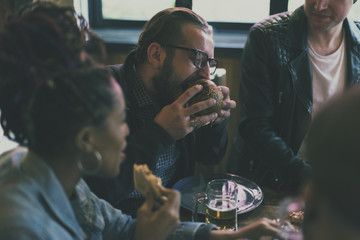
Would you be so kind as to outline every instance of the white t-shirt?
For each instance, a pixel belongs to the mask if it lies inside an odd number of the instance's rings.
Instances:
[[[309,43],[309,52],[313,74],[313,100],[312,117],[319,111],[324,103],[336,94],[343,92],[345,87],[346,71],[346,60],[345,43],[344,37],[339,47],[336,51],[329,55],[325,56],[320,55],[316,53]]]
[[[338,49],[334,52],[329,55],[323,56],[316,53],[309,41],[309,53],[311,62],[313,83],[313,96],[312,119],[316,114],[329,99],[335,95],[340,93],[344,91],[345,86],[346,72],[346,67],[347,63],[346,61],[345,40],[344,36]],[[306,135],[299,150],[298,154],[302,159],[306,160],[305,151],[307,138]]]
[[[3,135],[3,130],[1,126],[1,123],[0,125],[0,155],[4,152],[5,152],[14,148],[19,145],[17,143],[10,140]]]

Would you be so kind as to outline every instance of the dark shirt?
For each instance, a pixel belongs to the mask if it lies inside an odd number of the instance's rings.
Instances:
[[[183,138],[176,141],[160,126],[153,120],[155,115],[150,120],[144,115],[150,108],[155,109],[155,114],[161,111],[154,106],[141,105],[137,99],[138,89],[135,85],[136,74],[133,67],[135,63],[134,53],[132,51],[127,58],[124,65],[115,65],[110,67],[116,80],[119,82],[123,90],[127,106],[127,120],[130,130],[130,134],[126,151],[127,158],[121,166],[121,173],[117,178],[109,180],[91,177],[85,178],[93,192],[105,199],[115,206],[132,215],[143,201],[137,201],[132,198],[127,198],[129,193],[134,190],[133,181],[133,164],[147,164],[152,171],[159,175],[164,174],[156,169],[161,162],[171,161],[176,158],[174,165],[175,171],[171,174],[171,179],[166,180],[166,187],[170,188],[179,180],[185,177],[193,175],[196,160],[201,163],[210,165],[219,163],[224,155],[226,149],[227,141],[226,120],[220,124],[213,126],[209,125],[195,130]],[[175,154],[170,151],[173,145]],[[160,160],[163,156],[164,160]]]
[[[143,84],[138,78],[136,70],[135,65],[133,65],[133,79],[131,79],[131,85],[134,96],[136,101],[134,111],[137,116],[139,116],[140,121],[139,124],[139,128],[145,127],[148,123],[152,122],[156,115],[160,111],[154,105]],[[175,174],[176,166],[175,164],[179,157],[179,151],[174,143],[164,152],[160,154],[156,163],[153,173],[162,179],[162,184],[166,187]],[[131,199],[134,198],[142,198],[141,194],[137,190],[135,190],[127,197]]]

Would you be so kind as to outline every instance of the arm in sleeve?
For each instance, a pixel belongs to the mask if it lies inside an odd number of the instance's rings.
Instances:
[[[167,239],[170,240],[170,239],[183,240],[208,240],[210,236],[210,232],[214,230],[217,230],[216,226],[212,224],[208,224],[197,222],[181,222],[178,226],[170,235]]]
[[[278,134],[274,128],[274,121],[277,121],[274,116],[274,100],[276,97],[274,92],[276,79],[272,79],[280,74],[272,73],[272,63],[273,59],[269,57],[271,49],[266,48],[265,43],[269,41],[260,29],[255,28],[250,31],[244,51],[242,61],[242,76],[240,84],[240,118],[239,133],[249,147],[250,151],[255,154],[260,159],[264,159],[269,167],[276,175],[281,180],[290,184],[300,180],[303,173],[308,171],[309,167],[304,161],[295,155],[293,151],[289,146]]]
[[[110,204],[103,200],[100,200],[101,204],[100,206],[103,218],[104,218],[105,226],[102,232],[103,239],[134,239],[135,233],[136,220],[131,217],[131,216],[124,214],[120,210],[113,208]]]

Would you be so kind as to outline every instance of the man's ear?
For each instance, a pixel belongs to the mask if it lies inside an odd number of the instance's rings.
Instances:
[[[153,42],[148,47],[147,51],[148,61],[153,67],[157,69],[161,68],[161,67],[166,56],[166,53],[159,43]]]
[[[91,152],[93,149],[95,136],[94,135],[94,129],[90,127],[84,127],[76,134],[75,141],[77,147],[83,151],[87,152]]]

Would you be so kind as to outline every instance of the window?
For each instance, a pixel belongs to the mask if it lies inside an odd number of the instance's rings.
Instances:
[[[209,22],[223,22],[250,23],[254,23],[259,21],[269,16],[270,10],[270,0],[243,1],[235,0],[224,0],[220,1],[216,0],[193,0],[193,10],[203,17]]]
[[[130,1],[124,0],[74,0],[75,7],[81,5],[82,12],[86,12],[84,6],[89,7],[90,24],[95,28],[100,27],[142,27],[146,21],[150,19],[153,15],[162,9],[175,6],[177,2],[184,2],[188,1],[192,2],[192,9],[203,17],[212,25],[216,28],[232,28],[237,30],[247,28],[252,24],[261,20],[274,13],[282,12],[287,10],[292,11],[304,3],[304,0],[258,0],[254,1],[236,0],[184,0],[180,1],[172,0],[134,0]],[[360,2],[353,5],[349,15],[352,19],[360,20]]]
[[[150,19],[153,15],[164,8],[173,7],[181,2],[187,4],[191,1],[193,10],[205,18],[214,28],[214,41],[216,46],[215,50],[217,56],[235,57],[239,56],[245,44],[248,30],[253,24],[273,14],[283,12],[288,10],[292,11],[303,4],[305,0],[221,0],[133,0],[129,1],[123,0],[73,0],[76,10],[88,19],[91,27],[98,35],[104,39],[108,47],[110,47],[115,51],[120,51],[127,52],[133,48],[146,21]],[[360,0],[353,6],[348,16],[360,21]]]
[[[150,19],[156,13],[162,9],[175,6],[177,1],[175,0],[134,0],[130,1],[120,0],[94,0],[89,2],[90,25],[95,28],[100,27],[142,27],[146,21]],[[242,29],[250,27],[254,23],[263,19],[270,15],[270,2],[280,1],[278,0],[258,0],[254,1],[224,0],[220,1],[216,0],[192,0],[192,9],[203,17],[212,25],[216,28],[219,26],[222,28],[231,28],[239,30],[239,24],[242,24]],[[74,3],[82,0],[75,0]]]
[[[104,19],[111,20],[119,20],[146,21],[150,19],[154,14],[163,9],[175,6],[175,1],[167,0],[157,0],[155,5],[153,1],[135,0],[128,1],[122,0],[102,0],[102,14]]]
[[[245,1],[233,0],[225,0],[221,1],[215,0],[195,0],[192,5],[192,9],[210,22],[242,22],[251,23],[256,22],[268,16],[269,14],[270,0]],[[157,0],[155,5],[154,1],[134,0],[130,1],[108,0],[102,0],[102,15],[104,19],[121,20],[141,20],[146,21],[151,18],[154,14],[163,9],[175,6],[175,1],[163,0]],[[249,9],[254,9],[254,11],[249,11]]]

